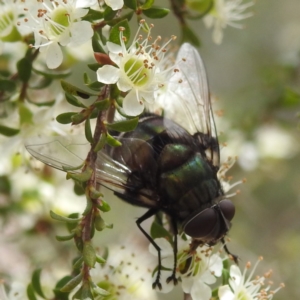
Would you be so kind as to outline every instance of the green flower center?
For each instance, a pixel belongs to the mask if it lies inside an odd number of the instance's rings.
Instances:
[[[249,294],[247,290],[240,290],[235,299],[238,300],[253,300],[253,297],[250,295]]]
[[[148,66],[146,62],[141,59],[131,58],[127,60],[127,61],[124,65],[124,70],[129,80],[136,86],[142,86],[148,83],[150,78],[150,71]]]
[[[64,32],[65,28],[69,26],[70,22],[69,21],[69,15],[66,9],[62,7],[59,7],[52,12],[51,19],[53,22],[50,26],[50,28],[53,34],[55,35],[59,35]]]

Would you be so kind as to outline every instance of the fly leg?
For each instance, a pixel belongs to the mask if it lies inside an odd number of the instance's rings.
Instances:
[[[238,259],[240,258],[236,255],[231,253],[228,248],[224,239],[223,237],[221,240],[221,241],[223,244],[225,252],[231,257],[232,257],[233,261],[237,264],[238,264]]]
[[[138,227],[141,231],[154,247],[157,251],[158,255],[158,266],[156,278],[153,284],[152,283],[152,287],[154,290],[157,286],[161,291],[162,287],[162,286],[160,282],[161,270],[162,266],[161,261],[161,250],[159,247],[148,233],[142,228],[141,223],[148,219],[157,213],[157,209],[152,209],[154,208],[150,209],[142,216],[137,219],[136,223]]]
[[[178,282],[178,279],[176,278],[177,260],[178,245],[177,238],[178,232],[177,228],[177,224],[174,218],[172,217],[171,219],[173,232],[174,236],[174,244],[173,248],[174,260],[174,264],[172,274],[171,276],[167,278],[167,283],[173,281],[173,282],[175,286]]]

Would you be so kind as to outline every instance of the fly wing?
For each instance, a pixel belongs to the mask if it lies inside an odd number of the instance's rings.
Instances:
[[[181,46],[176,59],[176,67],[179,71],[174,74],[169,84],[168,93],[164,96],[159,98],[163,100],[164,116],[178,123],[192,134],[197,135],[201,144],[206,151],[207,157],[215,167],[219,167],[220,154],[216,128],[214,120],[210,98],[208,83],[205,68],[202,60],[197,50],[191,44],[186,43]]]
[[[51,137],[36,137],[27,141],[25,146],[28,152],[34,157],[44,163],[54,168],[65,171],[71,169],[73,169],[82,165],[86,157],[89,150],[89,145],[86,140],[80,136],[53,136]],[[72,172],[80,172],[81,167],[79,170],[75,170]]]
[[[97,153],[96,168],[96,177],[97,183],[117,193],[120,197],[124,196],[124,198],[129,199],[132,204],[136,204],[141,206],[152,207],[156,205],[155,199],[157,198],[153,189],[154,184],[153,181],[156,170],[156,163],[154,159],[154,151],[150,145],[146,141],[134,138],[120,138],[116,137],[123,145],[115,148],[108,147]],[[25,147],[32,156],[44,163],[54,168],[64,171],[69,171],[73,173],[80,173],[84,162],[90,149],[90,144],[87,143],[84,136],[78,136],[60,137],[38,137],[27,141]]]

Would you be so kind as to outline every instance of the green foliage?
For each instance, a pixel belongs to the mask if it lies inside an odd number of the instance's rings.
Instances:
[[[130,27],[127,19],[125,19],[113,26],[110,32],[109,39],[110,42],[121,45],[120,38],[120,28],[123,28],[124,28],[124,30],[122,29],[123,35],[124,38],[125,36],[125,43],[127,43],[129,41],[130,37]]]
[[[21,131],[18,129],[9,127],[2,125],[0,125],[0,134],[5,135],[3,136],[11,137],[16,135]]]
[[[165,8],[155,7],[151,7],[151,8],[144,10],[143,9],[143,14],[148,17],[154,19],[158,19],[163,18],[169,14],[170,10]]]
[[[124,0],[124,2],[125,6],[126,6],[131,9],[134,10],[138,9],[137,8],[137,0]]]
[[[17,66],[19,78],[22,82],[27,83],[29,80],[31,76],[32,68],[32,64],[31,60],[27,57],[25,57],[18,61]]]
[[[36,294],[43,298],[44,299],[46,298],[42,290],[41,283],[40,284],[41,269],[38,269],[33,272],[33,273],[31,281],[31,284]]]
[[[106,127],[110,130],[112,130],[120,132],[126,132],[133,131],[136,127],[138,123],[139,119],[138,117],[131,119],[117,122],[110,124],[106,124]]]
[[[68,113],[63,113],[57,116],[56,118],[57,122],[58,122],[62,124],[67,124],[72,123],[72,117],[77,114],[73,112],[66,112]]]

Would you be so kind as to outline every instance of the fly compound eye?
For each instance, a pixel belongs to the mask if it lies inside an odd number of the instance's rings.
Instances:
[[[218,219],[217,212],[212,208],[207,208],[200,212],[187,222],[184,228],[184,232],[188,235],[194,238],[203,238],[207,236],[212,232],[216,225]]]
[[[233,218],[235,214],[235,207],[233,203],[229,200],[227,199],[223,199],[225,200],[220,201],[218,205],[224,216],[228,221],[231,221]]]

